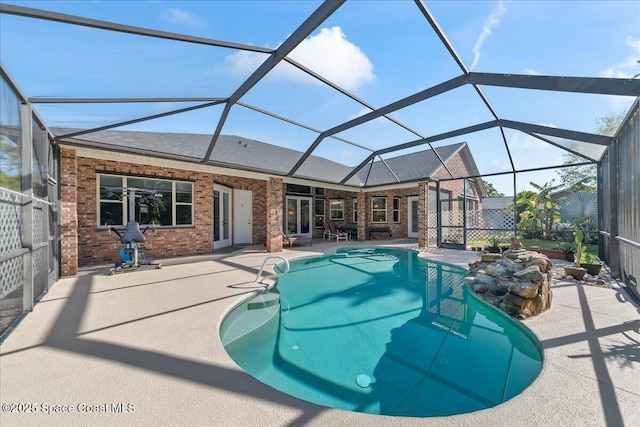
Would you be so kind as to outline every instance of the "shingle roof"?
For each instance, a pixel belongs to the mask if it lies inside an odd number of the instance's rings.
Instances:
[[[62,142],[82,146],[149,155],[154,157],[169,158],[200,163],[210,143],[210,135],[177,133],[105,130],[62,139]],[[212,164],[237,169],[248,170],[284,176],[304,153],[294,150],[233,135],[221,135],[217,141],[211,157]],[[433,150],[425,150],[384,160],[401,182],[416,181],[430,177],[441,165]],[[327,182],[339,183],[354,168],[317,156],[310,156],[296,173],[295,177]],[[360,172],[348,181],[347,185],[359,187],[393,184],[398,182],[381,161],[376,161],[369,167],[363,168]],[[457,143],[437,148],[438,154],[445,160],[463,147],[466,143]],[[52,132],[57,136],[69,134],[82,130],[63,128],[51,128]]]
[[[398,179],[402,182],[411,181],[417,181],[426,177],[431,177],[436,170],[442,165],[433,150],[425,150],[417,152],[387,159],[385,161],[389,168],[386,167],[383,162],[379,161],[374,162],[371,168],[364,168],[358,173],[359,178],[369,186],[386,184],[397,182],[389,170],[393,170]],[[439,155],[445,161],[462,148],[466,144],[463,142],[436,148]]]

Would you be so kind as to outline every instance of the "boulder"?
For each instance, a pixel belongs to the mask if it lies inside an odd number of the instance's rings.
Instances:
[[[479,282],[483,283],[490,286],[494,286],[497,284],[497,280],[494,276],[487,274],[482,273],[478,273],[476,276],[476,280]]]
[[[512,316],[516,316],[521,310],[523,308],[512,304],[508,302],[503,300],[499,305],[499,308],[507,313]]]
[[[477,293],[486,293],[487,291],[487,287],[485,284],[481,283],[474,283],[472,287],[473,291]]]
[[[486,269],[486,273],[492,275],[496,277],[511,277],[515,273],[523,267],[518,263],[510,261],[507,259],[501,259],[497,261],[488,265]]]
[[[542,273],[545,273],[551,270],[552,266],[551,262],[547,259],[538,258],[534,258],[526,263],[525,266],[528,267],[533,266],[537,266]]]
[[[542,273],[538,267],[538,265],[532,265],[525,268],[515,273],[514,273],[513,277],[523,281],[527,281],[537,283],[535,282],[540,282],[544,281],[546,276],[542,274]]]
[[[502,258],[502,256],[501,254],[493,253],[486,253],[488,254],[483,254],[481,260],[482,262],[489,263],[493,262]]]
[[[470,264],[470,273],[463,279],[468,288],[488,303],[521,320],[537,315],[551,307],[552,293],[550,284],[552,279],[552,263],[546,256],[537,252],[521,249],[516,246],[500,254],[484,254],[481,260]]]
[[[464,283],[470,286],[474,285],[477,281],[476,277],[469,275],[463,278]]]
[[[526,299],[530,299],[535,297],[538,293],[539,286],[535,283],[519,281],[514,281],[509,287],[509,293],[519,296]]]
[[[517,295],[507,292],[509,293],[505,294],[503,300],[511,304],[520,307],[518,308],[523,308],[527,300],[526,298],[523,298]]]
[[[502,296],[506,295],[509,291],[509,286],[507,285],[503,285],[497,284],[493,286],[487,286],[487,292],[492,295],[498,296]]]

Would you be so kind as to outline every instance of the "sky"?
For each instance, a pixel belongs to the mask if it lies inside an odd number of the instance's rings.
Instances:
[[[463,74],[412,1],[377,1],[349,0],[307,37],[289,56],[364,101],[365,106],[320,83],[286,63],[279,65],[239,100],[245,105],[268,111],[313,129],[297,127],[239,105],[233,107],[221,133],[245,137],[305,152],[318,133],[370,111],[366,105],[378,108]],[[183,43],[0,14],[0,59],[26,97],[229,97],[266,58],[265,53]],[[493,73],[618,78],[632,78],[640,72],[640,1],[425,1],[427,6],[468,71]],[[275,50],[321,3],[316,1],[0,1],[0,2],[164,31]],[[313,153],[350,166],[358,165],[372,151],[494,119],[473,88],[467,85],[390,114],[410,131],[382,118],[336,135],[343,140],[325,139]],[[490,87],[480,87],[500,118],[594,133],[602,116],[627,112],[634,98]],[[564,151],[521,132],[505,130],[506,146],[497,128],[433,143],[435,147],[466,141],[482,174],[511,171],[511,160],[517,170],[560,165]],[[181,102],[113,104],[35,104],[35,109],[48,126],[92,128],[194,105]],[[217,106],[128,126],[120,129],[213,134],[223,109]],[[541,184],[558,177],[553,170],[519,175],[515,191],[529,188],[529,180]],[[513,175],[485,178],[505,194],[513,194]]]

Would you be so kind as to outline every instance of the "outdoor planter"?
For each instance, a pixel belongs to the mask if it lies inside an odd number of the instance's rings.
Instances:
[[[566,255],[564,250],[554,249],[544,249],[540,248],[535,250],[541,254],[545,254],[548,258],[553,259],[566,259]]]
[[[602,264],[598,263],[594,264],[586,263],[582,262],[581,265],[584,269],[586,269],[587,273],[593,276],[597,276],[601,270]]]
[[[583,280],[584,276],[586,275],[587,271],[585,268],[577,267],[565,267],[565,272],[567,275],[571,275],[573,277],[578,280]]]

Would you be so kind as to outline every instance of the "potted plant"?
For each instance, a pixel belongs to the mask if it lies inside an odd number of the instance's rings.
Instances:
[[[537,248],[536,251],[546,256],[551,259],[565,259],[565,251],[558,248]]]
[[[574,233],[574,242],[576,246],[575,261],[576,267],[565,267],[565,271],[567,275],[571,275],[578,280],[583,280],[584,276],[586,275],[587,271],[586,269],[581,267],[581,262],[582,254],[586,252],[587,247],[582,245],[584,237],[582,230],[576,230]]]
[[[595,276],[599,274],[602,266],[602,262],[598,256],[588,253],[584,252],[581,257],[580,261],[580,265],[586,269],[588,274]]]
[[[566,261],[573,261],[575,258],[575,248],[574,243],[569,242],[565,242],[563,245],[563,249]]]
[[[488,239],[490,244],[491,245],[485,249],[490,253],[500,253],[501,251],[500,244],[502,243],[502,239],[498,236],[493,236]]]

